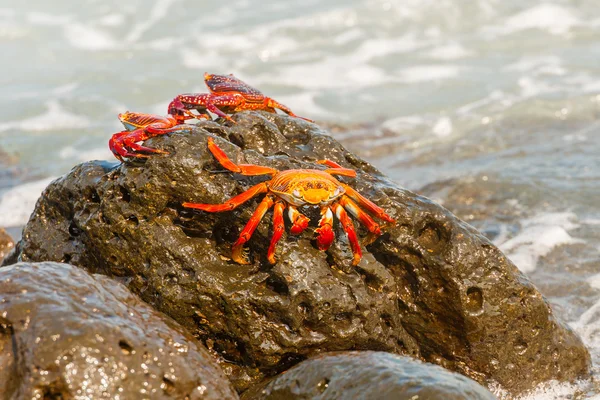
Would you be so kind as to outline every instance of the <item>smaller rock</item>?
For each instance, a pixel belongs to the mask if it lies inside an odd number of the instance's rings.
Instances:
[[[492,400],[496,398],[486,389],[473,380],[431,364],[418,361],[411,358],[383,352],[363,351],[351,351],[326,354],[303,362],[266,382],[252,388],[243,393],[242,400],[335,399],[407,400],[411,399],[446,400]]]
[[[131,293],[121,284],[104,276],[94,276],[80,269],[67,264],[45,262],[41,263],[19,263],[0,269],[0,399],[75,399],[79,398],[144,399],[238,399],[237,395],[208,351],[182,328],[169,318],[155,311]]]
[[[7,233],[5,229],[1,228],[0,229],[0,263],[4,258],[14,247],[14,242],[11,236]]]

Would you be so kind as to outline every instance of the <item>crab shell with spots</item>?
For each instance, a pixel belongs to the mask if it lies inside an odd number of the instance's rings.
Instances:
[[[356,177],[355,170],[344,168],[331,160],[322,160],[317,163],[326,165],[329,169],[294,169],[281,171],[268,167],[249,164],[234,164],[212,138],[208,138],[208,149],[226,169],[246,176],[271,175],[272,179],[258,184],[222,204],[211,204],[184,202],[184,207],[210,212],[218,212],[231,211],[260,193],[265,195],[232,247],[232,259],[239,264],[249,264],[243,246],[250,238],[265,214],[270,208],[274,209],[273,217],[274,233],[268,250],[267,257],[270,263],[275,263],[275,248],[284,231],[283,215],[286,208],[292,225],[290,232],[297,235],[308,227],[309,219],[297,209],[303,206],[319,206],[321,216],[316,230],[318,248],[323,251],[327,250],[334,240],[333,223],[333,215],[336,215],[348,237],[353,254],[353,265],[359,264],[362,254],[353,223],[348,213],[358,219],[370,232],[365,243],[370,243],[381,234],[381,227],[369,214],[389,223],[396,222],[379,207],[352,188],[336,179],[333,175]]]

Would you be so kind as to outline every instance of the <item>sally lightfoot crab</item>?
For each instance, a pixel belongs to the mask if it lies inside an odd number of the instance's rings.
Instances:
[[[210,151],[223,167],[233,172],[248,176],[271,175],[271,180],[260,183],[222,204],[206,204],[183,202],[184,207],[211,212],[231,211],[258,194],[267,193],[264,197],[232,247],[232,259],[239,264],[249,264],[245,255],[243,246],[250,238],[267,211],[274,207],[273,224],[273,236],[268,250],[267,257],[270,263],[275,263],[275,248],[284,231],[284,222],[283,217],[286,206],[292,226],[290,230],[291,234],[299,234],[307,228],[310,219],[297,210],[303,206],[319,206],[321,217],[318,223],[316,243],[319,249],[323,251],[327,250],[334,240],[333,223],[333,214],[336,215],[348,237],[353,254],[353,265],[359,264],[362,255],[361,250],[353,223],[346,211],[358,219],[369,230],[366,245],[376,239],[381,233],[380,225],[366,212],[362,208],[382,220],[391,223],[396,222],[379,207],[349,186],[337,180],[333,175],[356,177],[355,170],[344,168],[329,159],[318,162],[331,168],[323,170],[317,169],[294,169],[281,171],[268,167],[249,164],[234,164],[212,139],[208,138],[208,147]]]
[[[190,126],[180,125],[180,121],[170,116],[164,117],[157,115],[133,112],[128,111],[119,115],[119,119],[123,124],[126,130],[114,134],[109,141],[109,147],[117,159],[123,161],[123,157],[136,157],[134,158],[148,157],[148,153],[167,153],[164,151],[142,146],[136,143],[142,141],[149,139],[151,137],[172,132],[190,130]]]
[[[274,113],[277,108],[293,117],[297,117],[312,122],[311,120],[296,115],[286,106],[263,94],[263,93],[231,75],[218,75],[205,73],[204,78],[210,93],[199,94],[195,93],[182,94],[175,97],[168,107],[168,113],[174,116],[181,122],[190,119],[205,117],[207,111],[211,112],[230,121],[235,122],[226,114],[246,110],[264,110]],[[192,113],[192,109],[199,111],[199,115]]]

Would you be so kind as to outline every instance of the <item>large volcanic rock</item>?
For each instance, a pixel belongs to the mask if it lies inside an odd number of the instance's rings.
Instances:
[[[206,349],[172,320],[153,310],[119,283],[102,275],[93,276],[82,269],[65,264],[47,262],[43,263],[19,263],[0,269],[0,399],[39,399],[112,398],[135,399],[147,398],[176,399],[234,399],[238,398],[230,383]]]
[[[472,380],[434,365],[423,363],[413,359],[383,352],[361,351],[362,352],[338,352],[322,355],[302,362],[287,371],[264,383],[250,389],[243,393],[242,400],[290,400],[359,399],[382,400],[412,400],[416,399],[439,400],[494,400],[495,398],[490,392]]]
[[[574,333],[554,317],[544,298],[519,270],[483,236],[436,203],[396,186],[369,164],[349,152],[313,124],[284,116],[265,113],[238,113],[232,127],[204,121],[190,134],[180,133],[153,138],[146,144],[171,152],[143,161],[109,165],[94,161],[80,165],[44,190],[13,257],[5,262],[51,260],[68,262],[104,274],[122,278],[129,288],[158,309],[172,317],[208,344],[239,391],[320,352],[343,350],[378,350],[409,355],[462,373],[484,384],[497,384],[516,393],[549,379],[568,380],[588,373],[590,356]],[[365,249],[363,260],[357,267],[350,266],[351,256],[346,238],[337,225],[338,238],[330,250],[323,253],[316,248],[311,230],[298,237],[285,235],[277,248],[278,264],[268,265],[266,255],[272,230],[268,215],[249,242],[252,266],[240,265],[230,262],[230,247],[256,207],[257,198],[229,213],[194,212],[181,207],[182,201],[220,203],[267,178],[245,177],[225,171],[207,150],[207,137],[211,134],[232,160],[279,168],[322,168],[313,162],[326,157],[359,172],[356,179],[340,178],[385,209],[398,223]]]

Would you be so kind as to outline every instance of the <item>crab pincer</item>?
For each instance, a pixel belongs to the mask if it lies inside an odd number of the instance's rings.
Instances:
[[[153,153],[169,154],[165,151],[136,144],[155,136],[177,131],[189,131],[191,126],[181,125],[179,121],[171,116],[163,117],[157,115],[133,112],[128,111],[119,115],[119,119],[123,124],[126,130],[113,134],[109,142],[109,147],[117,159],[121,161],[125,158],[144,158]]]

